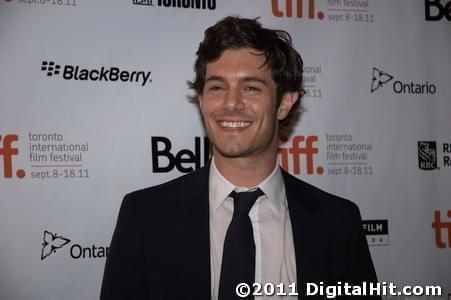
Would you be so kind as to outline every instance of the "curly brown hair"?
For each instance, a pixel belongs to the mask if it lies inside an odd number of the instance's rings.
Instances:
[[[288,124],[294,113],[300,104],[304,91],[302,87],[303,71],[303,62],[301,56],[292,46],[292,39],[288,32],[281,30],[274,30],[262,27],[257,18],[253,19],[242,18],[237,16],[230,16],[221,20],[206,30],[204,35],[204,39],[200,44],[196,53],[197,57],[194,65],[195,75],[194,81],[188,81],[188,86],[196,92],[197,96],[202,94],[205,82],[206,66],[209,62],[217,60],[225,50],[231,49],[252,48],[264,53],[265,57],[265,62],[263,66],[268,66],[271,71],[272,77],[277,86],[277,105],[279,105],[283,95],[287,92],[299,92],[299,97],[297,101],[286,118],[279,123],[281,127]]]

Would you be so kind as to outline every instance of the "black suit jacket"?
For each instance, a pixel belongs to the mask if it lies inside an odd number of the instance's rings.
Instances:
[[[111,243],[106,263],[101,293],[101,300],[164,299],[210,299],[210,277],[209,192],[209,170],[208,166],[161,185],[133,192],[124,197]],[[363,230],[359,210],[355,204],[322,191],[282,171],[285,185],[294,238],[298,289],[301,296],[307,282],[331,284],[339,281],[357,284],[364,281],[376,281],[376,276]]]

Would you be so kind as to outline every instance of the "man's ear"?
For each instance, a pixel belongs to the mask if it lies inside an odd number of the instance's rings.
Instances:
[[[280,104],[277,110],[277,116],[278,120],[282,120],[286,118],[294,104],[298,101],[299,96],[299,92],[286,92],[282,97]]]

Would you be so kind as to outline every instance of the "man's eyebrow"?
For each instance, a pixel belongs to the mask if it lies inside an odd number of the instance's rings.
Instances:
[[[254,76],[246,76],[241,78],[238,80],[242,83],[249,82],[257,82],[267,85],[267,81],[264,80],[264,79]],[[213,75],[206,78],[205,82],[212,81],[220,81],[224,82],[225,81],[224,77],[215,75]]]
[[[212,75],[205,79],[205,82],[212,81],[225,81],[223,77],[221,76]]]
[[[263,79],[258,77],[252,76],[247,76],[249,77],[244,77],[241,79],[239,80],[242,82],[258,82],[264,84],[262,85],[267,85],[267,82]]]

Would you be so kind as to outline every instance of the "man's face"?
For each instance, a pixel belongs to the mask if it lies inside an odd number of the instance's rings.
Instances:
[[[258,158],[262,159],[275,157],[277,149],[278,120],[285,118],[297,98],[297,93],[288,93],[282,97],[282,104],[277,108],[276,99],[276,85],[271,75],[271,71],[266,67],[262,67],[266,57],[256,50],[248,48],[225,50],[218,60],[207,64],[204,89],[199,99],[200,107],[208,136],[214,147],[214,155],[219,155],[225,158]]]

